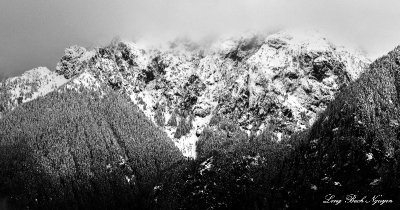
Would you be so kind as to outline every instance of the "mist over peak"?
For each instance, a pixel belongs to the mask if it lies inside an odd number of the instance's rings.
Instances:
[[[237,0],[167,0],[151,0],[147,1],[137,0],[132,1],[122,0],[112,2],[103,0],[93,1],[34,1],[20,0],[22,1],[0,1],[0,42],[2,47],[0,51],[0,71],[13,76],[38,66],[46,66],[52,70],[63,53],[64,48],[75,44],[87,47],[101,46],[107,44],[116,35],[128,40],[146,39],[151,40],[170,40],[177,36],[203,37],[212,34],[217,35],[235,33],[251,30],[274,31],[281,29],[296,27],[302,28],[309,27],[324,31],[330,36],[360,48],[369,54],[371,58],[379,57],[399,43],[400,29],[394,26],[394,21],[399,19],[400,15],[396,8],[400,7],[400,2],[393,0],[388,0],[383,4],[377,1],[322,1],[302,0],[298,1],[256,0],[241,1]]]

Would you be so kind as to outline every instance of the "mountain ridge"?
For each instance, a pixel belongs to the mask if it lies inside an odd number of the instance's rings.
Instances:
[[[278,141],[286,136],[310,126],[318,113],[324,109],[327,102],[333,99],[335,93],[344,85],[355,79],[370,61],[359,54],[335,46],[320,35],[313,32],[295,33],[288,30],[273,34],[262,34],[250,33],[234,38],[216,40],[207,47],[203,47],[188,40],[178,40],[165,49],[142,48],[137,44],[115,40],[109,46],[87,51],[84,47],[74,46],[67,48],[55,71],[66,78],[64,88],[78,88],[82,86],[100,90],[102,85],[107,85],[130,96],[146,115],[164,129],[186,156],[195,157],[195,143],[202,131],[209,123],[213,116],[224,115],[237,122],[249,135],[259,133],[267,127],[275,126],[275,135]],[[177,117],[178,125],[168,126],[171,116]],[[188,128],[178,130],[179,124]]]

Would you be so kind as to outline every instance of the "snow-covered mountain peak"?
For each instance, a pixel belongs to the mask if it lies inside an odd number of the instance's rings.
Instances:
[[[203,45],[186,39],[177,40],[159,48],[146,46],[126,41],[113,41],[109,46],[88,50],[77,46],[69,47],[57,66],[57,73],[71,80],[64,87],[78,90],[82,87],[101,92],[104,87],[128,95],[150,119],[165,131],[186,156],[195,157],[196,140],[202,135],[203,128],[210,126],[211,119],[224,118],[239,125],[241,129],[251,135],[255,135],[268,128],[278,139],[309,127],[316,118],[317,114],[322,111],[340,89],[357,78],[370,62],[364,56],[346,48],[336,46],[318,33],[283,31],[273,34],[248,33],[241,36],[220,38]],[[56,84],[64,84],[68,79],[64,79]]]
[[[45,67],[40,67],[27,71],[20,76],[14,77],[7,79],[2,85],[4,86],[0,90],[1,99],[0,104],[0,112],[10,111],[20,104],[33,100],[41,96],[43,96],[55,90],[64,84],[68,81],[65,77],[54,72]]]

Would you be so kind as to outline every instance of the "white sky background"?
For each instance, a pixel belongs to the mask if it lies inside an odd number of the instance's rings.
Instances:
[[[273,30],[280,28],[304,27],[317,29],[328,35],[328,38],[357,47],[365,51],[373,58],[384,54],[400,44],[400,0],[243,0],[0,0],[0,73],[15,75],[38,66],[46,66],[53,69],[61,56],[65,48],[71,45],[76,44],[87,47],[92,47],[109,43],[113,37],[118,35],[124,39],[132,40],[145,38],[150,39],[170,39],[174,37],[189,34],[199,37],[212,33],[224,33],[239,32],[249,30]]]

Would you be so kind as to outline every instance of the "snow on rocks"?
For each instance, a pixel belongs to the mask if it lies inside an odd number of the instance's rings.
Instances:
[[[208,158],[207,160],[200,164],[200,165],[202,168],[200,171],[200,173],[202,176],[205,171],[209,171],[212,168],[213,164],[213,157]]]
[[[75,89],[82,87],[101,92],[103,86],[107,86],[123,94],[127,94],[136,105],[143,111],[145,115],[166,132],[185,156],[195,157],[195,147],[197,140],[214,115],[219,115],[237,124],[250,135],[259,133],[265,129],[272,129],[278,140],[297,131],[308,128],[316,118],[318,112],[324,110],[328,102],[334,98],[336,92],[353,80],[357,78],[370,61],[360,54],[332,44],[319,34],[312,32],[303,32],[284,31],[274,34],[260,34],[250,33],[237,37],[222,38],[205,45],[199,45],[188,40],[178,40],[163,48],[155,48],[124,41],[114,42],[109,46],[88,50],[75,46],[68,48],[58,65],[57,72],[70,79],[66,87]],[[51,81],[55,88],[69,80],[55,77]],[[20,92],[19,86],[13,89],[13,93]]]
[[[156,124],[163,129],[185,156],[195,157],[195,145],[204,127],[208,126],[211,117],[216,114],[228,119],[234,123],[238,123],[242,129],[250,134],[259,133],[264,129],[272,129],[278,141],[295,132],[308,128],[314,121],[318,113],[324,110],[328,102],[333,99],[336,92],[351,81],[356,79],[369,62],[364,56],[334,45],[319,34],[312,32],[283,31],[278,33],[267,35],[250,33],[237,37],[221,38],[206,46],[200,46],[187,40],[175,41],[169,46],[161,48],[149,48],[129,42],[120,42],[108,47],[96,49],[96,55],[91,56],[87,71],[99,82],[113,86],[116,90],[128,93],[133,102]],[[168,123],[172,117],[174,122],[171,126]]]
[[[7,101],[7,106],[4,111],[9,111],[13,109],[20,104],[28,102],[45,95],[55,90],[69,81],[62,76],[50,70],[45,67],[39,67],[34,69],[27,71],[20,76],[10,78],[5,81],[4,84],[6,88],[1,90],[4,95],[2,99]]]
[[[249,105],[252,109],[262,106],[272,109],[276,108],[258,124],[266,123],[277,127],[277,135],[283,130],[285,134],[290,134],[297,131],[302,130],[310,126],[316,118],[317,114],[325,109],[327,104],[341,88],[357,78],[370,62],[367,58],[354,51],[348,51],[342,47],[338,47],[332,44],[319,34],[314,32],[301,32],[283,31],[266,37],[264,43],[258,51],[251,56],[246,62],[249,69],[249,77],[248,82],[250,94],[249,98],[251,99]],[[268,99],[260,104],[262,98]],[[270,116],[275,114],[275,118]]]
[[[79,91],[79,88],[84,87],[84,88],[96,91],[99,91],[101,86],[99,81],[91,74],[87,72],[85,72],[72,79],[70,83],[68,83],[65,87],[70,90],[73,89],[77,91]]]

